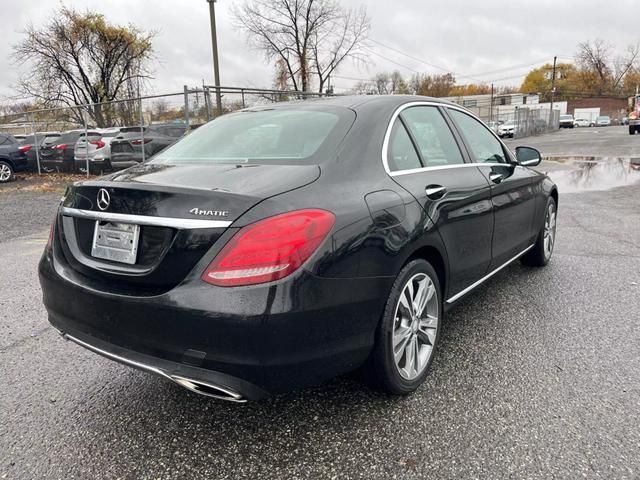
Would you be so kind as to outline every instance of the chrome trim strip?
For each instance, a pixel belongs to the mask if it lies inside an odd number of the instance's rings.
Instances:
[[[382,153],[382,160],[383,166],[388,175],[392,177],[409,174],[448,169],[455,168],[459,168],[485,166],[501,166],[503,167],[515,165],[510,163],[487,163],[473,162],[440,166],[425,167],[414,169],[391,172],[388,165],[387,159],[388,147],[392,128],[396,120],[402,111],[408,108],[416,106],[433,106],[458,110],[469,115],[479,121],[484,125],[484,122],[466,108],[455,105],[451,105],[444,103],[425,101],[414,101],[402,105],[396,109],[388,125],[383,142]],[[487,129],[502,145],[505,149],[509,150],[504,143],[491,129]]]
[[[71,341],[95,353],[114,361],[158,375],[165,378],[182,387],[191,391],[205,396],[227,401],[238,403],[245,403],[247,400],[240,394],[226,387],[215,385],[210,383],[184,377],[176,375],[172,376],[158,368],[117,355],[104,350],[83,341],[71,335],[65,333],[61,333],[62,337],[67,340]],[[198,389],[199,385],[219,391],[225,395],[217,395]]]
[[[490,278],[504,268],[519,258],[526,253],[532,248],[534,247],[534,243],[508,261],[482,278],[463,290],[457,294],[446,300],[446,303],[450,304],[454,302]]]
[[[64,216],[116,222],[150,226],[159,226],[182,229],[226,228],[231,225],[231,221],[177,218],[136,215],[106,212],[91,211],[67,207],[62,207],[61,211]]]
[[[136,368],[159,375],[168,379],[172,379],[166,374],[161,370],[155,367],[145,364],[128,359],[101,349],[83,341],[73,336],[63,332],[62,336],[67,340],[69,340],[91,351],[110,359],[127,365]]]

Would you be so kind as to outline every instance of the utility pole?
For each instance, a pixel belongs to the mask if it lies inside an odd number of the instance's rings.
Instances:
[[[552,79],[551,100],[551,111],[553,111],[554,102],[556,89],[555,87],[556,75],[556,68],[557,56],[554,56],[553,68],[552,73]]]
[[[217,115],[220,115],[222,111],[220,84],[217,41],[216,25],[215,12],[215,4],[216,0],[206,0],[209,4],[210,15],[212,48],[213,54],[214,78],[214,84],[216,88],[216,103]]]
[[[553,120],[553,110],[555,97],[556,87],[555,89],[556,75],[556,70],[557,56],[554,56],[553,68],[552,73],[552,81],[551,98],[550,109],[549,120],[548,124],[551,129],[551,124]]]

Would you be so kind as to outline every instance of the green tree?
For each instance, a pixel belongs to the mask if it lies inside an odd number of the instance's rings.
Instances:
[[[102,14],[91,12],[79,13],[72,9],[63,6],[50,15],[48,23],[40,27],[28,26],[25,32],[25,38],[14,47],[13,57],[16,64],[27,66],[16,87],[19,92],[47,106],[74,106],[84,104],[94,104],[127,98],[138,93],[141,85],[149,76],[149,65],[151,60],[153,32],[145,32],[133,26],[120,26],[109,23]],[[111,125],[119,109],[115,106],[93,105],[87,110],[91,120],[98,126]],[[72,115],[78,123],[82,121],[82,115],[75,108]]]
[[[552,64],[546,64],[541,67],[531,70],[524,80],[519,91],[526,93],[540,93],[542,102],[550,101],[553,81],[553,68]],[[556,99],[566,98],[567,99],[575,97],[580,92],[580,85],[584,80],[580,79],[577,69],[573,64],[567,63],[560,63],[556,65]]]

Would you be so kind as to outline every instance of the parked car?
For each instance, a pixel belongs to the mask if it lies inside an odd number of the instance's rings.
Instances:
[[[462,107],[441,100],[412,96],[338,97],[258,107],[217,117],[145,163],[100,179],[71,185],[60,204],[38,271],[49,321],[65,338],[106,357],[164,377],[194,392],[239,403],[319,382],[362,366],[377,385],[391,394],[410,394],[424,381],[439,341],[444,313],[476,287],[516,260],[539,267],[548,263],[553,253],[558,193],[555,185],[544,173],[531,169],[542,161],[538,150],[520,146],[514,155],[488,127]],[[501,315],[498,301],[493,314]]]
[[[45,171],[70,172],[75,172],[75,167],[74,152],[76,143],[79,138],[85,134],[85,129],[81,130],[70,130],[62,133],[55,144],[41,147],[42,155],[41,163],[44,167]],[[89,130],[87,134],[89,138],[93,138],[99,135],[97,131]]]
[[[499,128],[502,123],[502,122],[495,121],[491,121],[487,123],[487,125],[494,133],[498,134],[499,132]]]
[[[28,165],[27,156],[25,152],[25,148],[21,146],[13,135],[5,133],[0,133],[0,183],[4,183],[8,182],[12,179],[15,172],[23,171],[27,169]]]
[[[593,122],[587,119],[581,118],[579,118],[574,120],[574,126],[577,127],[588,127],[595,126]]]
[[[89,135],[88,143],[82,134],[76,143],[74,154],[76,172],[86,172],[87,157],[88,156],[90,173],[100,173],[111,170],[110,157],[110,146],[111,142],[120,132],[120,128],[111,128],[97,131],[94,135]]]
[[[42,166],[43,147],[47,147],[47,152],[49,152],[48,147],[55,144],[61,135],[59,132],[36,132],[36,134],[28,135],[22,140],[21,145],[27,156],[28,165],[27,170],[32,171],[37,171],[37,162],[38,156],[36,153],[36,140],[38,144],[38,154],[40,155],[41,165]]]
[[[184,134],[187,129],[186,125],[180,124],[169,124],[165,125],[154,125],[142,127],[125,127],[120,129],[120,133],[111,141],[111,158],[110,162],[113,169],[120,169],[130,167],[150,158],[178,140]]]
[[[503,138],[507,137],[509,138],[513,138],[515,134],[516,130],[516,125],[512,122],[507,122],[498,126],[498,133],[499,137]]]
[[[611,125],[611,121],[609,116],[598,116],[595,122],[595,126],[598,127],[604,127],[609,126]]]
[[[569,115],[560,115],[559,118],[559,127],[562,128],[574,128],[574,119],[573,115],[567,114]]]

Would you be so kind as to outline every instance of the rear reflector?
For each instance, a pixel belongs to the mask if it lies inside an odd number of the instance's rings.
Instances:
[[[201,277],[204,282],[219,286],[236,286],[257,284],[277,280],[289,275],[298,269],[314,252],[326,237],[335,223],[335,216],[330,212],[323,210],[310,209],[291,212],[268,218],[242,228],[217,255]]]

